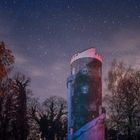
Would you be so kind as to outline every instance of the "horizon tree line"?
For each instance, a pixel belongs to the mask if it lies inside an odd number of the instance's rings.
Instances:
[[[14,69],[14,65],[15,59],[13,54],[12,51],[6,48],[4,42],[0,42],[0,140],[39,140],[37,139],[41,138],[44,140],[64,140],[66,139],[67,127],[67,122],[66,113],[67,115],[66,106],[66,101],[62,97],[54,96],[48,97],[43,103],[39,103],[39,101],[33,97],[31,95],[31,91],[29,87],[31,80],[25,75],[18,72],[12,76],[10,76],[14,74],[11,74],[13,69]]]
[[[65,99],[61,97],[57,96],[53,96],[46,98],[44,102],[40,103],[38,99],[33,97],[30,87],[31,80],[26,75],[19,72],[12,74],[14,67],[15,58],[11,50],[7,49],[4,42],[0,42],[0,140],[36,140],[40,139],[45,140],[67,140],[67,103]],[[106,119],[108,140],[138,140],[140,137],[140,88],[140,68],[135,68],[129,67],[125,64],[121,62],[113,61],[107,75],[106,84],[107,93],[105,95],[103,99],[107,113],[108,118]]]

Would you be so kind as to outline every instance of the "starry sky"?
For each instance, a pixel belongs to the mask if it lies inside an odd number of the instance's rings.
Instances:
[[[88,48],[95,47],[98,53],[102,55],[103,59],[103,86],[104,84],[104,79],[107,75],[110,64],[113,59],[122,60],[129,65],[132,65],[139,68],[140,66],[140,0],[0,0],[0,40],[3,40],[8,48],[12,50],[15,56],[15,69],[25,74],[31,78],[31,83],[30,87],[32,90],[34,95],[42,100],[51,95],[57,95],[65,98],[67,97],[66,80],[70,72],[70,60],[72,55],[78,52],[80,52]]]

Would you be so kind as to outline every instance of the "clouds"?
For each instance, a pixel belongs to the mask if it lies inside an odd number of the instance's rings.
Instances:
[[[73,43],[75,43],[75,38],[73,42],[71,39],[71,44],[67,44],[67,47],[60,48],[54,49],[51,48],[51,51],[47,46],[48,51],[49,55],[48,53],[44,58],[43,56],[44,59],[39,60],[39,57],[30,57],[21,52],[19,53],[15,53],[16,63],[16,67],[22,71],[30,77],[31,77],[31,88],[36,96],[39,96],[43,101],[44,97],[45,97],[53,95],[57,95],[62,96],[66,98],[67,94],[66,84],[66,80],[70,73],[70,64],[69,64],[71,56],[76,53],[86,49],[90,47],[83,39],[82,42],[86,43],[83,45],[79,40],[79,46]],[[101,42],[96,42],[94,47],[96,48],[99,53],[103,56],[103,84],[105,88],[105,86],[104,80],[107,76],[107,73],[110,66],[111,61],[115,58],[119,61],[123,61],[127,63],[128,65],[139,66],[140,55],[140,36],[140,32],[134,28],[128,28],[130,29],[121,28],[112,32],[112,33],[107,35],[105,39],[100,38],[102,39],[98,40]],[[43,51],[39,50],[41,51],[37,53],[41,53]],[[57,43],[56,41],[55,44]]]
[[[124,61],[129,65],[138,65],[138,61],[140,60],[139,53],[140,55],[140,30],[138,30],[134,28],[130,27],[132,28],[122,29],[115,31],[113,35],[109,38],[111,38],[109,42],[108,43],[108,47],[102,49],[105,49],[103,50],[106,55],[106,59],[108,59],[107,57],[111,56],[113,59],[113,57],[119,60],[123,60]]]
[[[57,95],[66,97],[67,93],[66,86],[66,80],[70,72],[70,59],[72,55],[91,47],[95,47],[97,51],[103,56],[103,80],[106,76],[111,62],[115,57],[118,60],[122,60],[132,65],[139,66],[140,55],[140,19],[138,14],[140,10],[138,3],[136,3],[119,0],[115,2],[111,0],[106,2],[102,1],[102,2],[94,0],[67,2],[45,1],[36,1],[35,4],[32,0],[27,3],[26,0],[22,2],[18,2],[14,5],[7,0],[0,1],[1,5],[0,6],[0,38],[6,42],[8,48],[12,50],[15,55],[15,65],[16,71],[20,71],[31,78],[31,88],[33,91],[34,95],[43,98],[52,95]]]
[[[15,59],[15,64],[16,68],[23,71],[31,77],[34,77],[32,78],[37,77],[41,77],[39,78],[43,77],[46,77],[46,69],[44,69],[41,67],[32,63],[32,60],[28,57],[21,55],[23,54],[14,53]]]
[[[127,28],[119,28],[106,36],[106,39],[101,41],[100,44],[101,45],[96,47],[100,48],[100,52],[103,57],[103,93],[105,93],[106,86],[105,79],[107,78],[107,74],[110,67],[112,61],[115,59],[118,61],[122,61],[128,65],[132,66],[133,67],[140,68],[140,31],[140,27],[136,29],[135,27],[131,27]]]
[[[56,58],[52,63],[45,63],[45,59],[44,61],[44,65],[39,64],[34,62],[38,60],[33,60],[28,57],[27,57],[24,55],[16,52],[15,55],[15,65],[16,71],[23,71],[21,72],[31,78],[31,89],[32,89],[35,96],[40,96],[41,100],[42,100],[47,96],[56,95],[63,96],[65,99],[67,95],[66,86],[66,80],[70,70],[69,71],[68,61],[66,60],[61,60]]]
[[[20,54],[16,53],[14,53],[14,55],[16,59],[15,60],[15,64],[18,65],[23,65],[27,63],[28,63],[28,61],[26,57]]]

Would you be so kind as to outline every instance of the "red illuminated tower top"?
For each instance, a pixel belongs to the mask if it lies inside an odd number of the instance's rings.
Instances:
[[[98,54],[96,53],[96,49],[95,48],[91,48],[87,50],[80,53],[78,53],[74,55],[73,56],[70,63],[72,64],[73,62],[79,59],[84,58],[94,58],[102,62],[102,57]]]
[[[91,48],[89,49],[88,49],[80,53],[78,53],[74,55],[73,56],[71,59],[71,63],[70,61],[71,67],[71,73],[74,74],[78,73],[79,71],[83,69],[87,69],[87,67],[90,63],[91,66],[91,63],[93,67],[94,65],[94,70],[96,66],[95,66],[97,63],[102,64],[102,58],[98,53],[97,55],[96,50],[95,48]]]

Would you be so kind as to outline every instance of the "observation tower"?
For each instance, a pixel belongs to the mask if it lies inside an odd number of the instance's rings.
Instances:
[[[100,120],[104,120],[104,115],[102,115],[102,57],[98,54],[96,52],[95,48],[91,48],[89,49],[84,51],[80,53],[75,54],[71,59],[70,63],[71,67],[71,73],[67,80],[68,98],[68,140],[96,140],[97,139],[93,138],[97,133],[95,135],[95,132],[91,133],[91,130],[97,128],[97,122],[100,117]],[[98,137],[97,140],[102,140],[104,139],[100,139]],[[101,131],[97,132],[101,134]]]

